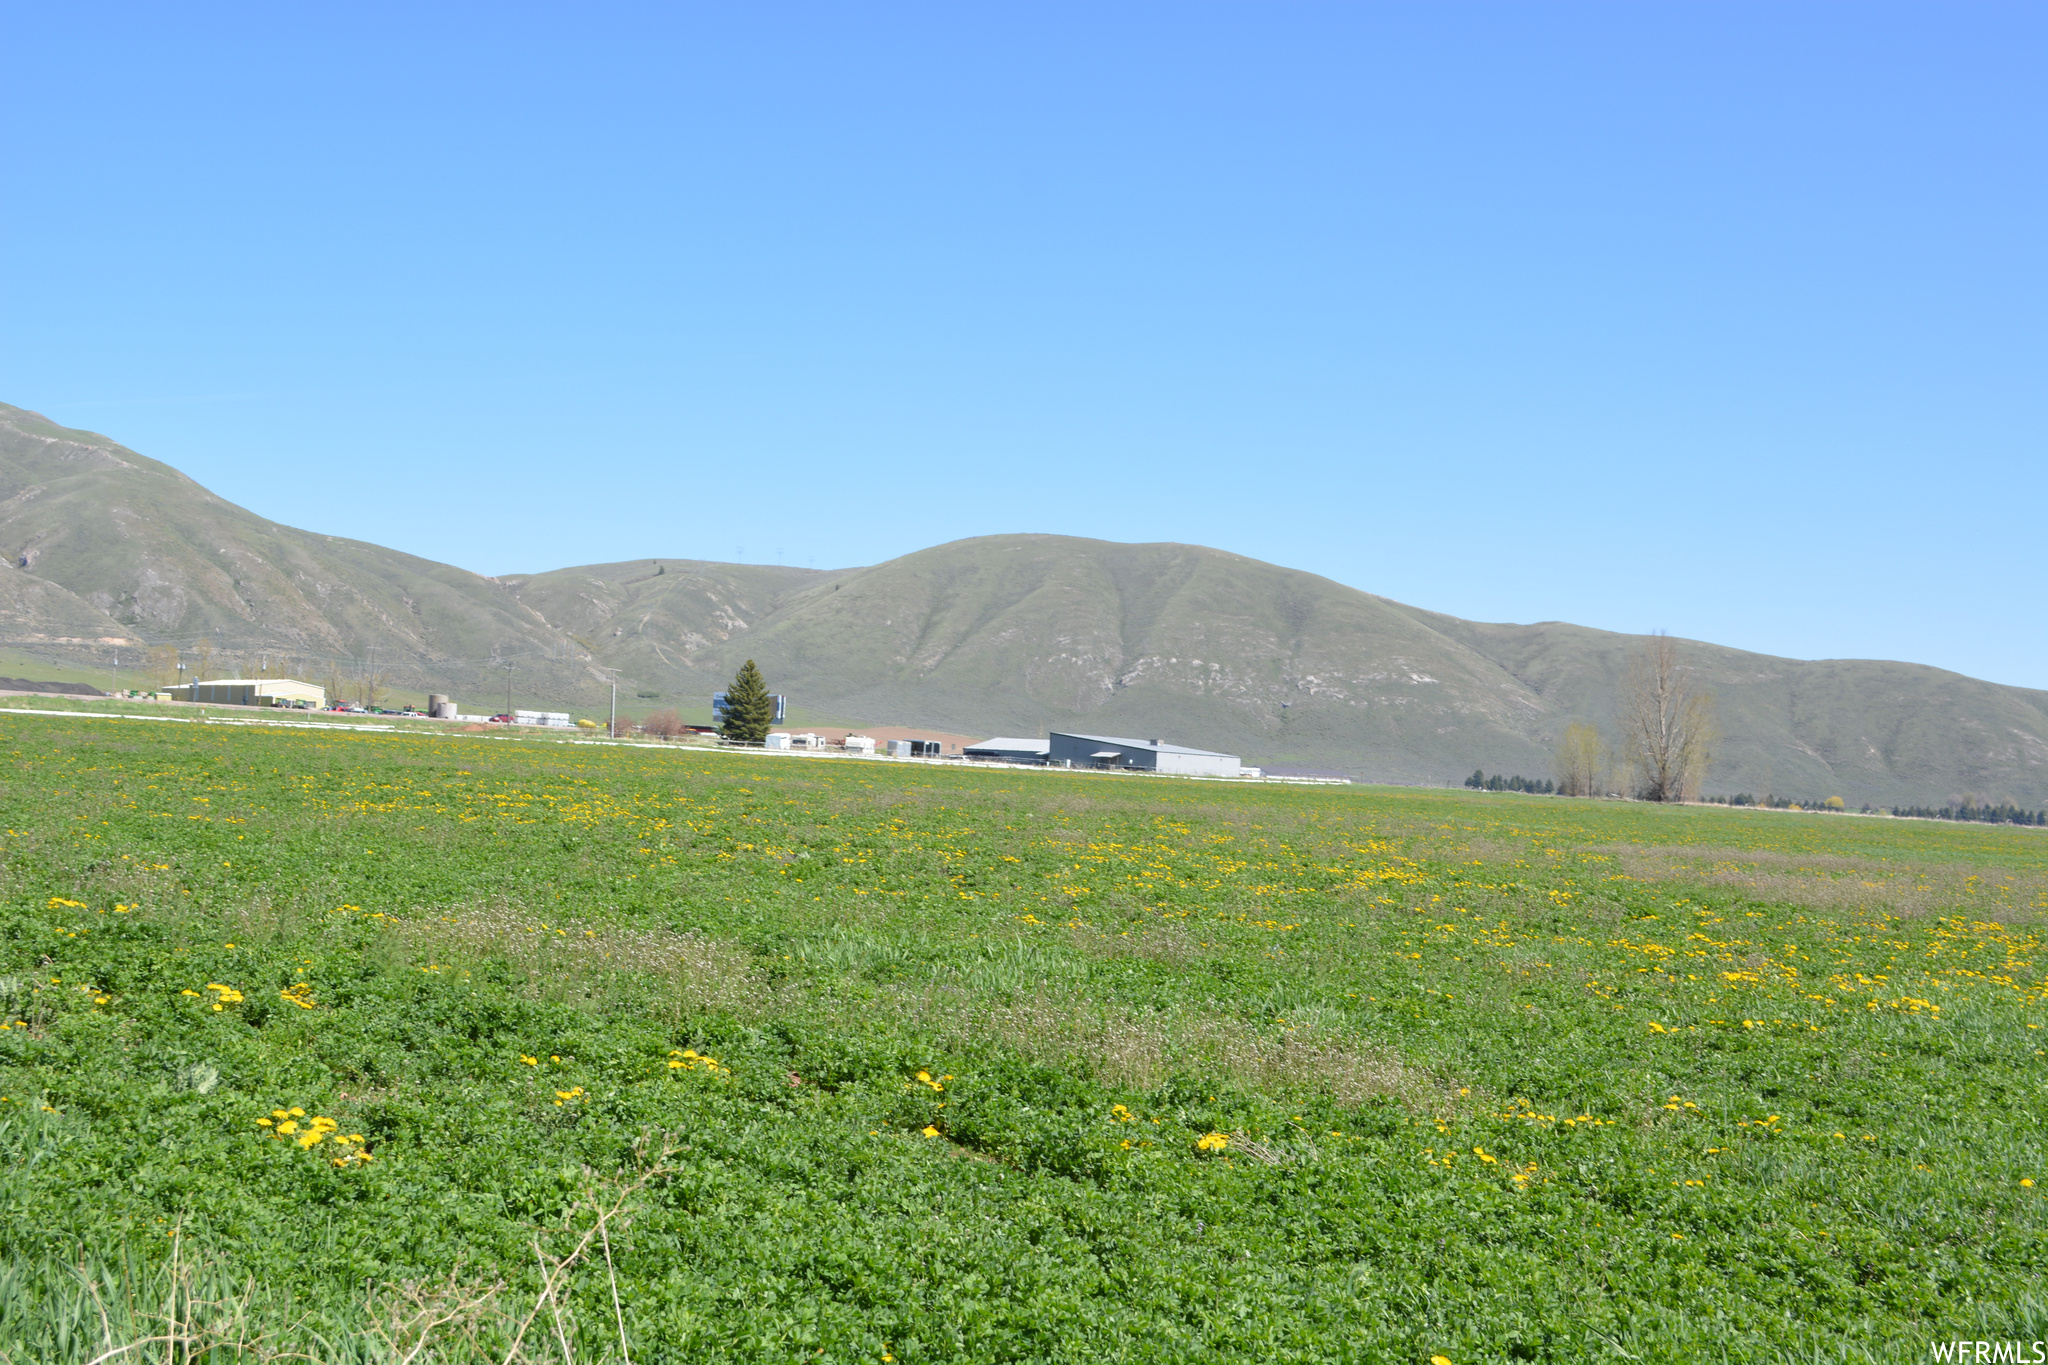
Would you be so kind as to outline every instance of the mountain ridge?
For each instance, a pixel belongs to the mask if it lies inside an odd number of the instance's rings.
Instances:
[[[0,641],[72,658],[117,647],[210,640],[221,662],[272,660],[323,681],[351,684],[373,667],[401,687],[497,697],[505,692],[592,711],[617,677],[624,692],[708,699],[748,656],[812,713],[981,733],[1041,733],[1050,728],[1157,735],[1262,761],[1311,763],[1382,781],[1446,782],[1474,769],[1543,775],[1562,727],[1576,719],[1611,727],[1614,695],[1636,637],[1556,621],[1522,624],[1470,622],[1231,552],[1178,543],[1133,544],[1033,533],[966,538],[865,567],[827,571],[682,558],[635,560],[488,577],[365,542],[283,526],[218,497],[173,467],[26,410],[0,406]],[[1725,735],[1707,787],[1888,803],[1980,798],[2048,805],[2048,694],[1891,660],[1789,660],[1684,640],[1680,652],[1718,696]]]

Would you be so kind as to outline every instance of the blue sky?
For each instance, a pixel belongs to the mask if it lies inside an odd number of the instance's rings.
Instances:
[[[11,72],[0,98],[12,209],[0,221],[0,398],[115,437],[267,516],[500,574],[651,555],[848,566],[968,535],[1021,531],[1210,544],[1465,617],[1652,629],[1795,657],[1898,657],[2047,689],[2048,252],[2048,10],[2037,4],[1730,4],[1674,4],[6,6]]]

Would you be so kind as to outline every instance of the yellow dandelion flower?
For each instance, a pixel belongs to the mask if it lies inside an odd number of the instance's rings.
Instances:
[[[1195,1145],[1198,1151],[1222,1151],[1228,1148],[1229,1139],[1227,1135],[1219,1132],[1212,1132],[1199,1139]]]
[[[297,1131],[299,1126],[295,1120],[287,1119],[276,1125],[276,1132],[282,1135],[289,1135]]]
[[[1431,1355],[1429,1365],[1453,1365],[1453,1362],[1447,1357],[1441,1354]]]
[[[922,1130],[922,1135],[928,1137],[936,1137],[940,1136],[940,1131],[934,1126],[928,1125]]]

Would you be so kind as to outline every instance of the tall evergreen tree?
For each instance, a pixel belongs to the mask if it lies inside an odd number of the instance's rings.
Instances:
[[[727,689],[721,734],[724,739],[736,743],[759,744],[764,741],[773,722],[774,704],[755,661],[748,659]]]

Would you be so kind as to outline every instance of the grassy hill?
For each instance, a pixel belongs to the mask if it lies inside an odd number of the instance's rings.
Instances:
[[[1251,760],[1337,766],[1377,781],[1440,783],[1474,769],[1544,775],[1563,727],[1580,719],[1611,729],[1616,688],[1639,638],[1558,623],[1490,626],[1405,606],[1317,576],[1202,547],[1018,534],[953,542],[870,568],[828,575],[696,565],[674,581],[643,575],[629,585],[614,567],[546,576],[549,581],[593,580],[587,597],[625,632],[598,640],[597,656],[648,677],[660,661],[680,692],[717,688],[745,656],[758,659],[776,687],[820,707],[874,720],[1018,735],[1062,728],[1151,737],[1239,752]],[[1978,798],[2048,805],[2048,693],[1991,684],[1925,666],[1875,661],[1795,661],[1686,641],[1680,651],[1718,696],[1725,737],[1708,788],[1879,803]],[[669,602],[692,598],[696,616],[679,618]]]
[[[797,590],[836,575],[780,566],[735,565],[672,559],[589,566],[500,579],[515,601],[586,647],[642,690],[653,689],[653,704],[707,706],[709,695],[723,686],[731,671],[713,679],[718,669],[707,662],[720,646],[745,634]]]
[[[1791,660],[1687,641],[1681,651],[1716,696],[1724,734],[1709,789],[1814,796],[1837,793],[1852,801],[1913,801],[1928,792],[2048,806],[2048,692],[1998,685],[1924,665],[1872,660]],[[1551,704],[1597,722],[1613,714],[1614,695],[1635,638],[1560,623],[1489,625],[1408,609],[1441,632],[1487,654]]]
[[[1543,709],[1540,699],[1480,654],[1427,628],[1384,601],[1320,578],[1197,546],[1135,545],[1029,535],[958,541],[870,568],[792,586],[766,618],[692,660],[701,687],[729,676],[742,654],[759,660],[777,687],[840,711],[889,722],[1032,734],[1050,726],[1167,737],[1267,758],[1328,755],[1397,779],[1440,780],[1472,749],[1527,747],[1521,732]]]
[[[60,662],[104,666],[114,640],[212,644],[217,676],[267,657],[318,682],[359,680],[371,657],[399,688],[449,691],[481,710],[503,705],[509,664],[514,700],[596,710],[617,675],[628,711],[675,707],[697,714],[749,656],[811,717],[1007,735],[1067,728],[1156,738],[1242,753],[1249,761],[1338,767],[1375,781],[1452,782],[1474,769],[1546,775],[1561,730],[1576,719],[1612,728],[1614,691],[1637,638],[1563,624],[1485,625],[1407,606],[1317,576],[1202,547],[1013,534],[958,541],[867,568],[831,571],[669,559],[587,566],[492,579],[376,546],[280,526],[215,496],[174,469],[99,437],[0,404],[0,595],[0,644]],[[1941,803],[1965,797],[2048,806],[2048,695],[1900,662],[1787,660],[1684,641],[1681,650],[1717,693],[1725,736],[1707,788],[1875,803]]]
[[[0,617],[16,602],[20,608],[6,622],[9,643],[59,645],[87,636],[115,635],[178,644],[194,658],[203,639],[217,656],[215,674],[246,669],[267,657],[316,680],[359,675],[371,661],[397,685],[502,694],[506,662],[514,664],[522,695],[596,694],[596,680],[584,651],[484,576],[369,544],[282,526],[219,498],[178,471],[93,433],[61,428],[31,412],[0,404],[0,552],[22,579],[0,575]],[[27,575],[62,588],[57,593],[37,586]]]

